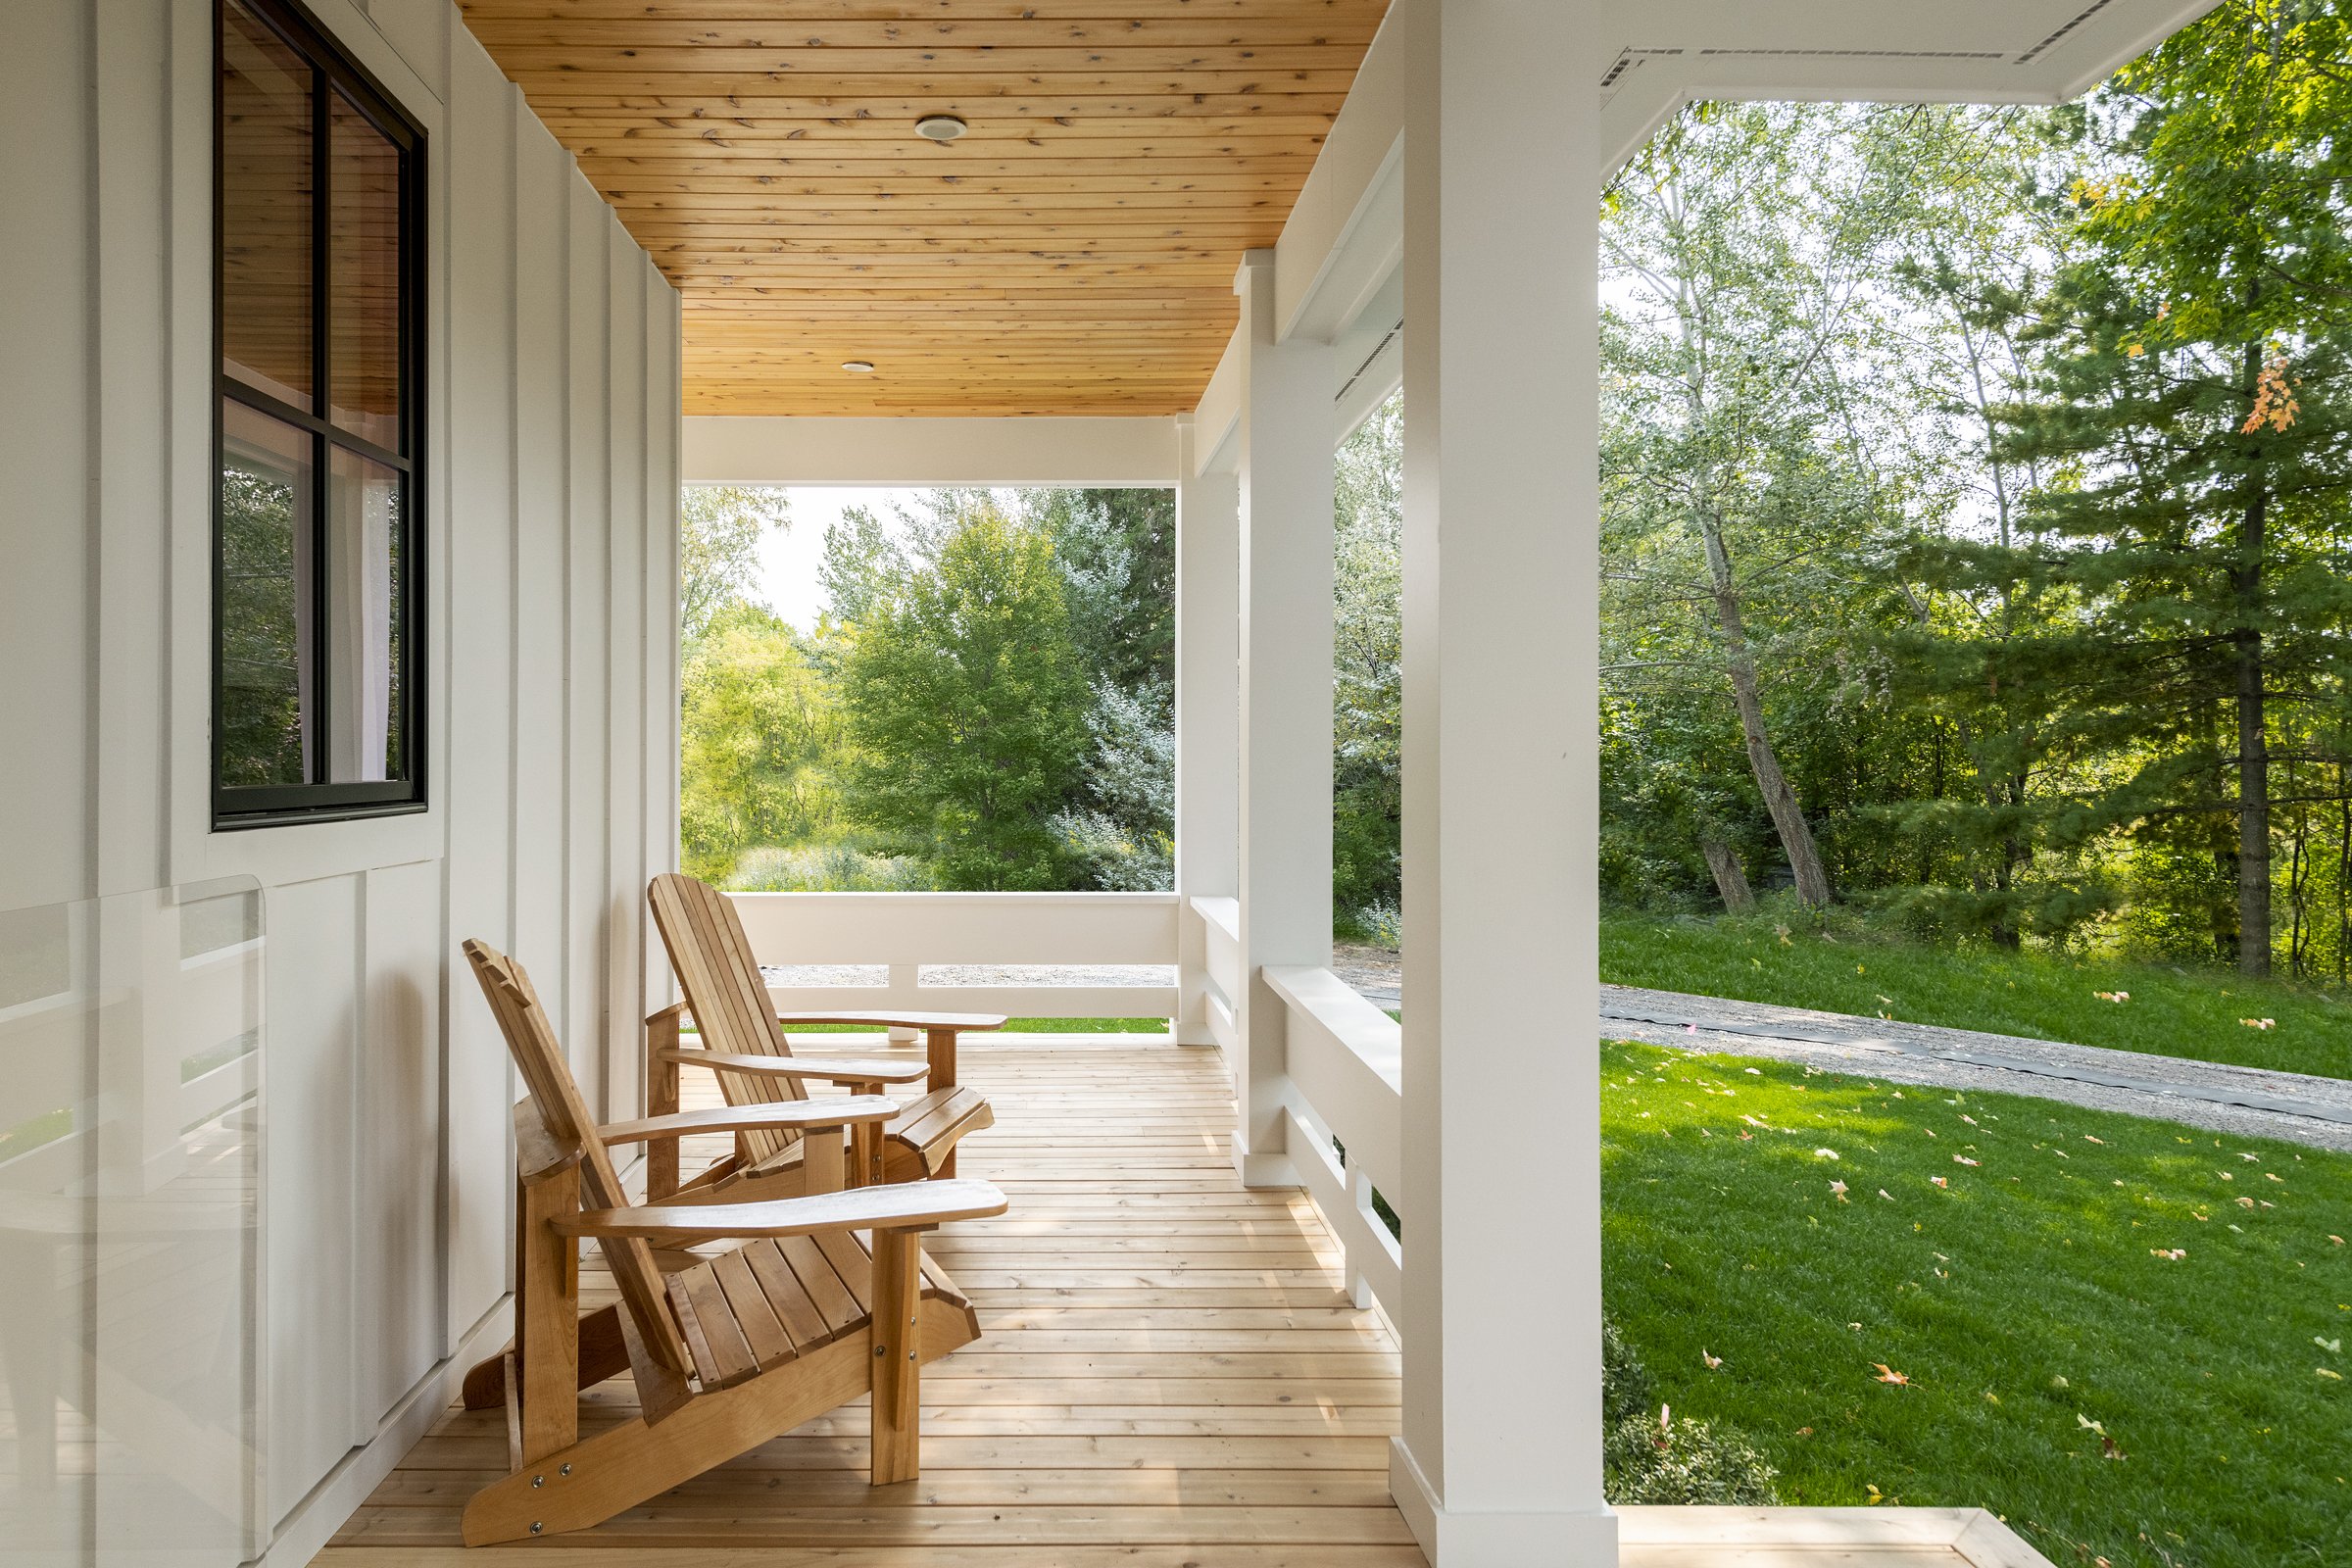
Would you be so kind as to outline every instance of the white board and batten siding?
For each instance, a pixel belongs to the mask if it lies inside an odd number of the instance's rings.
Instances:
[[[427,130],[429,291],[426,442],[428,810],[393,818],[214,834],[209,819],[213,0],[9,0],[10,49],[0,53],[0,341],[9,345],[0,384],[0,637],[7,678],[0,680],[0,910],[249,874],[265,888],[267,1003],[262,1086],[263,1529],[288,1555],[331,1502],[408,1441],[391,1426],[470,1334],[498,1327],[510,1271],[507,1054],[457,950],[474,935],[526,961],[601,1110],[623,1117],[639,1108],[635,1019],[666,998],[665,972],[645,962],[644,880],[674,863],[679,320],[676,295],[443,0],[309,0],[309,9]]]

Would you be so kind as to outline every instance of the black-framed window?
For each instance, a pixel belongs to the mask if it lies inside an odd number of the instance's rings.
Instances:
[[[420,809],[424,804],[422,481],[423,132],[296,7],[281,0],[217,0],[215,181],[217,408],[214,522],[213,810],[216,827]]]

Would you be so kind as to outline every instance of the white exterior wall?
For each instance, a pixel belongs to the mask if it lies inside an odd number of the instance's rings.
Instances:
[[[507,1054],[457,951],[469,935],[509,948],[530,966],[592,1094],[613,1117],[639,1108],[634,1021],[645,1009],[644,880],[674,863],[679,316],[676,296],[469,34],[449,0],[309,0],[311,11],[427,130],[429,287],[425,515],[428,810],[392,818],[213,834],[209,825],[213,0],[10,0],[10,48],[0,56],[0,187],[11,242],[0,255],[0,668],[1,910],[249,873],[265,886],[268,989],[263,1074],[264,1514],[280,1557],[303,1561],[446,1397],[435,1371],[471,1337],[499,1343],[510,1269]]]

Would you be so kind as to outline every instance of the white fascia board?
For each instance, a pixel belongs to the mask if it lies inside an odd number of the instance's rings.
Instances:
[[[1193,430],[1194,476],[1234,471],[1237,460],[1234,436],[1240,420],[1242,386],[1240,328],[1238,324],[1195,411]]]
[[[1975,5],[1890,11],[1872,0],[1816,0],[1801,12],[1705,0],[1660,0],[1626,38],[1627,53],[1615,65],[1603,97],[1600,179],[1604,182],[1682,106],[1696,100],[1999,103],[2062,103],[2081,96],[2120,66],[2211,9],[2216,0],[2071,0],[2056,9],[2035,0],[1983,0]]]
[[[1277,243],[1275,280],[1277,342],[1300,333],[1319,341],[1333,341],[1402,260],[1401,147],[1404,122],[1406,78],[1399,28],[1384,24],[1370,46]]]
[[[684,418],[682,478],[689,483],[884,486],[985,485],[1159,486],[1174,484],[1180,475],[1175,420],[1170,416],[1068,417],[824,417],[701,416]]]

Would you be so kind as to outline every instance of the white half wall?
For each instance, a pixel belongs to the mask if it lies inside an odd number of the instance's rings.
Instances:
[[[885,486],[1005,485],[1165,486],[1179,478],[1176,423],[1171,417],[811,417],[699,416],[684,419],[684,479],[690,483]]]
[[[262,1233],[255,1292],[265,1306],[259,1540],[304,1561],[403,1436],[384,1426],[509,1293],[509,1074],[505,1051],[457,950],[471,935],[513,950],[531,969],[591,1093],[611,1117],[638,1110],[637,1029],[649,982],[640,913],[646,877],[674,864],[679,313],[675,294],[467,31],[450,0],[306,0],[312,15],[427,129],[429,364],[424,466],[428,810],[395,817],[213,833],[210,823],[213,0],[10,0],[11,47],[0,59],[0,184],[14,216],[0,266],[0,806],[9,824],[0,911],[248,874],[265,888]]]

